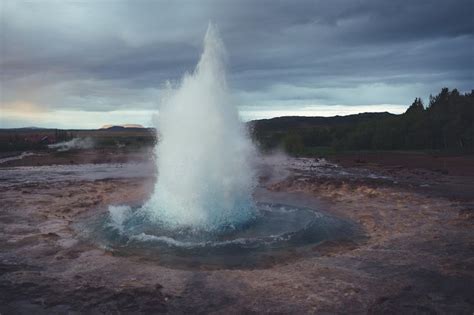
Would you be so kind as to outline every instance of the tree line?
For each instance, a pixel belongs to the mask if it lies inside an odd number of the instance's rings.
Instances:
[[[271,150],[277,148],[282,148],[291,154],[300,155],[310,154],[322,149],[339,150],[432,150],[470,152],[474,152],[474,91],[462,94],[456,89],[443,88],[437,96],[430,96],[429,103],[425,106],[420,98],[416,98],[404,114],[396,115],[385,113],[367,113],[355,115],[330,117],[285,117],[251,122],[251,133],[255,141],[262,150]]]

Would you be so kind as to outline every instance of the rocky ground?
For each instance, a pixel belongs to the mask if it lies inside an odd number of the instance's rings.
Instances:
[[[278,263],[266,269],[221,270],[183,270],[162,267],[156,262],[136,257],[121,257],[81,240],[74,227],[76,223],[104,209],[110,204],[139,203],[149,195],[154,181],[152,174],[132,176],[98,176],[74,178],[75,175],[34,177],[31,181],[16,178],[9,167],[0,168],[0,313],[4,314],[31,313],[48,314],[72,312],[91,313],[169,313],[173,314],[202,313],[289,313],[458,314],[472,314],[474,310],[474,177],[468,173],[447,173],[421,167],[394,167],[388,163],[339,161],[339,166],[324,160],[304,159],[290,159],[281,156],[263,159],[262,184],[275,194],[290,194],[296,198],[318,199],[326,205],[326,212],[358,223],[366,236],[362,240],[320,244],[312,249],[318,253],[295,261]],[[29,156],[20,162],[27,166]]]

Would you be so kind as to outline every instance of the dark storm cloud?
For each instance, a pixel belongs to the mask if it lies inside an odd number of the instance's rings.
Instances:
[[[390,103],[405,104],[415,97],[437,92],[443,85],[468,90],[473,89],[474,47],[473,1],[469,0],[441,1],[428,0],[410,1],[351,0],[337,1],[59,1],[22,1],[4,0],[1,9],[1,62],[2,103],[26,101],[60,109],[77,109],[107,111],[122,108],[153,108],[158,101],[160,90],[166,80],[178,80],[184,72],[192,70],[199,56],[202,38],[209,20],[217,24],[229,52],[230,81],[245,106],[299,106],[303,104],[323,104],[364,105]]]

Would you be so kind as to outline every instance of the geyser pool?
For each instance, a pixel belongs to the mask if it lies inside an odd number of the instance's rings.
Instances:
[[[325,241],[346,240],[355,236],[355,229],[351,223],[328,215],[310,208],[263,202],[256,202],[253,219],[239,226],[228,227],[215,231],[200,230],[185,226],[171,228],[164,222],[156,220],[138,207],[122,206],[110,207],[110,213],[95,218],[79,228],[95,243],[117,255],[140,257],[155,260],[161,265],[177,268],[254,268],[267,267],[276,263],[316,254],[313,246]]]

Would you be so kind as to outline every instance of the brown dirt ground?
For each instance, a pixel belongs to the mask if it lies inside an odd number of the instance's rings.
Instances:
[[[337,314],[472,314],[474,306],[474,198],[466,190],[459,196],[448,192],[457,187],[451,183],[474,181],[473,177],[455,166],[465,167],[463,162],[449,164],[448,174],[425,168],[435,162],[421,163],[420,157],[400,161],[398,157],[378,159],[364,156],[364,163],[355,162],[353,157],[339,158],[340,165],[377,170],[391,175],[398,183],[361,179],[353,181],[340,179],[318,178],[304,172],[291,172],[287,178],[262,184],[275,193],[294,194],[303,198],[316,198],[327,204],[326,212],[357,222],[366,234],[365,240],[324,245],[313,248],[320,254],[262,269],[222,270],[183,270],[163,267],[155,262],[134,257],[119,257],[108,251],[81,241],[71,225],[102,210],[109,204],[140,202],[150,194],[152,180],[122,179],[73,182],[23,184],[0,190],[0,312],[7,314],[23,313],[60,314],[72,311],[84,313],[164,313],[177,314],[200,313],[228,314],[247,313],[301,314],[308,313]],[[404,172],[391,171],[396,160]],[[449,194],[436,193],[442,187]],[[420,187],[428,182],[433,186]]]

